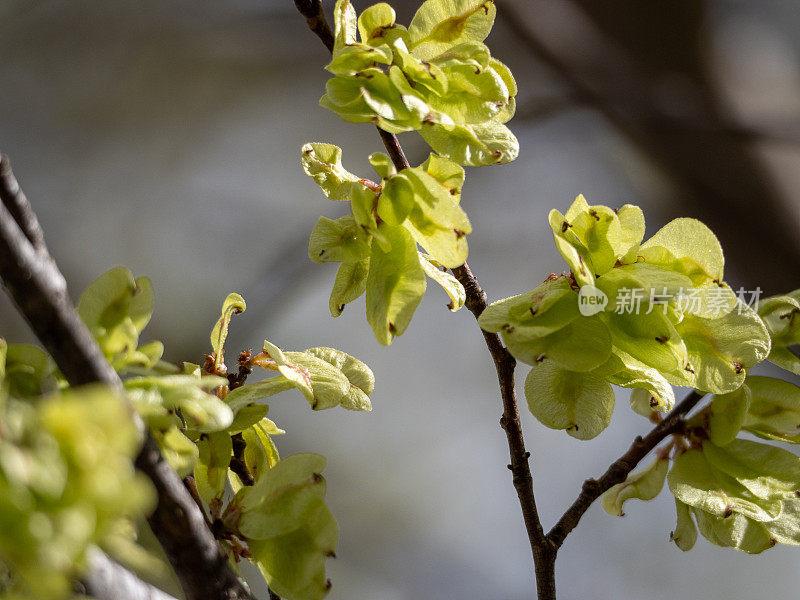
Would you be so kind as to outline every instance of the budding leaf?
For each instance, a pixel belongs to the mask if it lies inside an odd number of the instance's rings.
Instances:
[[[320,217],[310,237],[308,253],[311,260],[315,262],[358,262],[368,257],[370,252],[369,237],[356,223],[352,216],[346,216],[336,220]]]
[[[718,240],[711,230],[700,221],[689,218],[679,218],[668,223],[640,247],[639,254],[646,262],[659,265],[685,274],[690,277],[695,284],[700,284],[714,280],[721,283],[723,275],[724,261],[722,250]]]
[[[301,352],[284,352],[269,342],[264,341],[264,351],[270,358],[266,361],[259,360],[256,364],[265,368],[278,370],[284,377],[270,379],[275,390],[291,385],[300,390],[314,410],[322,410],[340,405],[348,410],[371,411],[369,396],[374,388],[374,377],[371,370],[364,363],[345,353],[332,348],[314,348]],[[238,391],[253,386],[257,395],[259,384],[249,384],[235,390],[228,397],[238,394],[235,400],[237,404],[250,401],[250,396]],[[275,393],[272,388],[266,390]]]
[[[792,453],[774,446],[742,439],[736,439],[722,448],[712,443],[703,445],[703,453],[709,464],[715,469],[732,477],[756,497],[767,500],[796,498],[795,492],[800,491],[800,459]]]
[[[275,364],[260,364],[258,365],[267,368],[273,368],[281,373],[286,380],[296,387],[313,406],[315,405],[314,394],[311,381],[311,375],[306,368],[293,362],[280,348],[265,340],[263,346],[263,351]],[[282,382],[276,382],[273,384],[282,386]]]
[[[670,462],[668,457],[662,457],[655,460],[645,469],[629,474],[625,481],[614,486],[604,493],[602,497],[602,506],[609,514],[617,516],[624,516],[623,506],[626,501],[634,498],[646,501],[654,499],[662,491],[667,474]]]
[[[263,474],[253,487],[241,489],[233,501],[241,507],[241,516],[238,521],[238,529],[247,540],[253,560],[262,572],[270,588],[276,593],[289,599],[318,600],[326,595],[329,587],[326,583],[324,560],[335,553],[338,541],[338,529],[334,519],[324,502],[325,482],[320,474],[325,466],[324,457],[312,454],[299,454],[284,458]]]
[[[383,228],[382,232],[392,249],[388,251],[373,243],[366,286],[366,303],[367,319],[372,327],[378,341],[384,345],[389,345],[395,337],[401,335],[407,327],[424,293],[426,285],[425,273],[420,264],[414,240],[405,228],[401,227]]]
[[[175,424],[170,427],[163,430],[151,428],[151,432],[159,447],[163,456],[172,468],[182,477],[191,474],[199,454],[197,445],[187,438],[179,429]]]
[[[707,513],[697,508],[692,508],[700,533],[708,540],[716,545],[724,547],[732,547],[751,554],[757,554],[772,547],[775,543],[764,524],[737,512],[725,518],[721,518],[715,515]]]
[[[349,407],[351,400],[360,406],[358,397],[350,398],[351,384],[346,375],[339,369],[324,359],[309,352],[286,352],[287,359],[298,368],[307,373],[310,383],[311,395],[306,397],[314,410],[323,410],[340,405],[344,401]],[[366,406],[363,410],[370,410],[368,399]]]
[[[56,389],[56,381],[53,375],[56,367],[53,361],[47,353],[37,346],[26,344],[7,344],[3,341],[5,384],[9,396],[26,399],[36,398],[48,392]]]
[[[239,419],[239,411],[248,405],[256,401],[296,387],[295,381],[281,375],[281,376],[272,377],[260,382],[250,383],[239,387],[233,390],[225,396],[225,401]]]
[[[419,133],[436,153],[447,157],[461,165],[468,166],[484,166],[509,163],[516,159],[519,153],[519,142],[512,132],[495,118],[480,124],[450,126],[433,124],[423,126]]]
[[[689,383],[701,390],[720,394],[731,392],[743,384],[747,369],[766,359],[770,350],[770,340],[769,335],[762,321],[754,311],[740,302],[736,308],[725,315],[715,319],[705,319],[688,314],[676,327],[680,337],[685,343],[691,365],[695,372]]]
[[[544,359],[532,368],[525,381],[525,392],[529,408],[533,415],[547,427],[566,430],[569,435],[578,439],[587,440],[596,437],[609,425],[614,406],[614,395],[610,385],[601,379],[590,374],[567,371],[549,359]]]
[[[762,438],[779,440],[795,444],[800,443],[800,388],[789,382],[767,377],[755,376],[748,376],[746,380],[746,386],[751,392],[751,400],[744,422],[744,429]]]
[[[342,149],[334,145],[325,143],[307,143],[301,149],[301,160],[304,171],[319,185],[326,197],[332,200],[348,200],[353,184],[358,184],[359,178],[345,169],[342,165]]]
[[[675,502],[677,515],[677,523],[675,529],[670,535],[670,541],[672,541],[683,551],[691,550],[695,545],[697,538],[697,529],[692,518],[692,512],[689,506],[675,498]]]
[[[490,32],[495,18],[496,10],[492,0],[426,0],[417,11],[409,26],[409,44],[416,56],[422,59],[428,59],[445,51],[452,46],[465,41],[482,42]]]
[[[710,406],[711,413],[709,418],[708,429],[709,437],[715,446],[724,446],[734,441],[745,421],[750,403],[751,395],[750,390],[746,384],[733,392],[715,396]]]
[[[362,12],[358,19],[358,29],[362,42],[368,42],[372,38],[381,38],[384,30],[394,27],[396,15],[394,9],[388,4],[382,2],[369,7]]]
[[[319,347],[310,349],[305,352],[328,363],[343,374],[349,382],[349,388],[346,394],[338,398],[338,404],[349,410],[368,411],[372,409],[369,397],[374,390],[374,376],[371,370],[366,364],[343,352],[332,348]],[[314,382],[314,373],[312,369],[312,386]]]
[[[329,301],[329,309],[332,316],[337,318],[342,312],[346,304],[360,297],[365,292],[368,273],[369,271],[369,256],[360,261],[349,263],[344,263],[339,267]]]
[[[772,341],[772,348],[767,360],[774,364],[795,374],[800,376],[800,356],[790,350],[789,346],[800,346],[800,288],[785,295],[771,297],[764,300],[758,305],[758,311],[768,330]]]
[[[224,345],[228,332],[230,321],[233,315],[245,312],[246,306],[244,299],[237,293],[232,293],[228,295],[223,304],[220,318],[217,322],[212,330],[211,337],[211,344],[214,351],[214,368],[219,370],[223,363],[224,357]]]
[[[753,495],[740,483],[734,478],[711,465],[704,450],[693,449],[682,454],[674,460],[673,466],[667,478],[670,490],[678,500],[703,512],[721,518],[726,518],[735,512],[761,522],[772,521],[780,515],[782,509],[780,500],[766,501]],[[713,446],[710,442],[704,445]]]
[[[334,10],[334,25],[335,29],[334,48],[334,53],[339,52],[345,45],[356,43],[357,39],[357,19],[355,10],[349,0],[337,0]]]
[[[223,496],[224,488],[228,469],[232,455],[232,443],[230,433],[226,431],[203,434],[197,442],[198,452],[198,459],[194,469],[194,477],[198,492],[201,497],[207,504],[214,498]]]
[[[269,406],[265,404],[260,404],[248,403],[235,412],[234,420],[227,430],[229,434],[233,434],[240,433],[259,422],[268,414]],[[230,395],[229,393],[226,402]]]
[[[450,298],[450,303],[447,305],[451,312],[456,312],[464,305],[466,298],[466,293],[460,282],[453,276],[447,272],[440,269],[437,263],[423,253],[419,253],[420,263],[426,274],[429,277],[441,286]]]

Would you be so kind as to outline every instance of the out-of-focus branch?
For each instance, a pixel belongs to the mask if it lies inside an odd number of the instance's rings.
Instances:
[[[116,388],[120,387],[119,377],[102,355],[98,346],[68,298],[65,280],[47,251],[38,221],[14,177],[7,159],[0,156],[0,274],[7,291],[70,385],[75,386],[91,383],[102,383]],[[148,520],[181,582],[188,600],[253,600],[231,569],[206,524],[203,516],[175,472],[163,458],[154,440],[147,433],[142,450],[136,460],[136,467],[150,478],[158,494],[158,505]]]
[[[174,597],[147,583],[111,559],[102,552],[96,548],[90,550],[88,557],[89,570],[80,583],[84,589],[79,591],[98,600],[176,600]]]

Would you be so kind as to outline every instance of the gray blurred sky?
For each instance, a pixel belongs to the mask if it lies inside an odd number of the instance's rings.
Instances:
[[[287,1],[182,1],[0,0],[0,143],[40,218],[51,248],[68,279],[73,296],[102,271],[120,263],[153,279],[157,296],[155,316],[145,336],[164,340],[172,360],[199,360],[223,298],[230,290],[243,292],[250,308],[234,321],[228,350],[259,347],[264,337],[289,350],[319,345],[336,346],[370,363],[377,379],[373,413],[311,412],[298,393],[287,393],[273,402],[270,414],[289,434],[278,441],[281,452],[316,451],[328,456],[329,500],[341,527],[341,549],[331,567],[332,598],[369,600],[531,598],[534,593],[529,550],[510,477],[504,436],[498,425],[500,405],[492,366],[472,317],[465,311],[450,315],[444,295],[432,285],[409,330],[388,349],[378,346],[364,318],[363,299],[349,306],[339,320],[330,319],[326,304],[336,267],[310,264],[306,256],[307,236],[319,215],[338,216],[343,208],[326,200],[299,167],[299,149],[305,141],[331,141],[343,147],[345,166],[368,177],[367,155],[382,148],[372,127],[348,125],[316,105],[326,80],[324,50]],[[608,124],[589,109],[562,111],[546,119],[511,122],[521,144],[520,159],[508,166],[469,170],[463,201],[476,230],[470,237],[470,264],[493,300],[532,288],[551,272],[564,270],[545,220],[550,207],[565,209],[579,192],[593,203],[642,205],[649,219],[648,235],[659,228],[665,194],[658,174]],[[701,542],[686,555],[666,541],[675,519],[671,496],[665,493],[654,502],[631,504],[625,519],[615,519],[594,506],[559,555],[558,575],[561,598],[748,598],[790,594],[800,586],[796,549],[777,548],[755,558]],[[711,58],[728,103],[743,120],[775,131],[800,115],[800,25],[795,1],[778,2],[714,2]],[[522,408],[542,519],[548,527],[575,496],[584,477],[600,473],[647,426],[627,408],[627,393],[619,392],[613,425],[595,441],[585,444],[541,426]],[[520,80],[520,103],[558,93],[562,86],[524,50],[501,24],[489,40],[494,54],[511,65]],[[798,185],[798,145],[775,143],[759,148],[783,190]],[[6,298],[0,299],[0,332],[12,342],[30,339]],[[400,136],[412,163],[423,160],[426,150],[414,133]],[[787,193],[787,219],[798,225],[798,195]],[[742,265],[727,276],[744,280],[757,265]],[[414,12],[406,3],[399,12],[401,22]]]

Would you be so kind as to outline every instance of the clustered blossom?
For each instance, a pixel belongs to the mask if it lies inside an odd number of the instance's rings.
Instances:
[[[748,369],[768,356],[771,342],[767,330],[754,310],[741,302],[723,279],[723,255],[718,240],[706,226],[693,219],[674,219],[643,244],[644,218],[639,208],[628,204],[616,211],[604,206],[591,206],[580,196],[565,215],[553,210],[549,218],[557,248],[572,269],[568,276],[552,277],[534,290],[493,304],[481,315],[480,324],[486,331],[500,332],[513,356],[532,365],[530,388],[535,389],[545,376],[583,382],[604,390],[601,397],[612,398],[608,384],[647,389],[657,410],[668,411],[674,403],[673,385],[693,387],[702,391],[721,394],[734,391],[743,384]],[[601,432],[608,424],[613,406],[613,399],[601,410],[592,412],[592,428],[580,428],[578,412],[562,427],[581,438]],[[587,316],[580,303],[589,293],[607,299],[607,307]],[[638,297],[631,309],[618,310],[631,304],[631,291],[638,289],[659,290],[658,294]],[[692,290],[692,302],[687,301],[686,290]]]
[[[375,123],[384,130],[394,134],[417,129],[434,151],[461,164],[475,166],[511,162],[518,155],[518,141],[505,125],[515,112],[516,85],[510,70],[490,53],[483,41],[490,32],[495,16],[493,0],[458,0],[424,2],[407,28],[396,23],[394,10],[384,2],[365,9],[358,18],[349,0],[338,0],[335,9],[336,34],[332,60],[325,68],[336,77],[329,80],[320,103],[347,121],[357,123]]]

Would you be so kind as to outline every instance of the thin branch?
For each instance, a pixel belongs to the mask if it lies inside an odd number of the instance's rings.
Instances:
[[[247,445],[241,433],[231,435],[233,455],[228,467],[237,475],[244,486],[254,486],[255,480],[247,466],[244,457],[244,453]],[[249,363],[251,352],[247,351],[240,354],[238,364],[238,370],[236,374],[231,373],[227,376],[229,383],[229,391],[232,391],[244,385],[248,377],[252,372],[252,368]]]
[[[247,444],[241,433],[231,435],[233,450],[233,456],[230,461],[229,468],[237,475],[244,486],[253,486],[255,483],[254,477],[249,470],[244,459],[244,452]]]
[[[399,142],[395,134],[390,133],[378,127],[377,129],[387,151],[397,171],[410,168],[410,165]]]
[[[34,213],[15,181],[6,157],[2,157],[0,172],[2,203],[0,207],[0,275],[9,294],[45,348],[53,358],[69,384],[73,386],[99,382],[118,389],[121,385],[119,377],[102,355],[98,346],[67,296],[65,280],[43,244],[43,237],[36,235],[34,226],[38,226]],[[136,460],[136,467],[150,478],[158,494],[158,505],[148,520],[181,582],[188,600],[212,599],[229,600],[252,599],[230,567],[211,533],[206,526],[204,518],[175,472],[163,458],[155,442],[148,432],[141,451]],[[19,222],[13,214],[23,215]],[[132,418],[139,420],[132,408]],[[9,206],[17,206],[14,213]]]
[[[540,599],[555,598],[555,580],[553,567],[557,550],[545,536],[537,511],[533,488],[533,481],[528,459],[531,455],[526,450],[520,421],[514,381],[515,360],[502,344],[499,335],[481,330],[497,371],[504,411],[500,423],[506,433],[511,462],[508,466],[512,473],[514,486],[518,496],[535,563],[537,584]],[[466,300],[465,304],[477,319],[487,307],[487,297],[467,264],[452,270],[454,275],[464,288],[466,293]]]
[[[562,545],[567,535],[575,528],[590,505],[606,491],[618,483],[622,483],[639,462],[663,440],[670,435],[680,430],[685,415],[692,410],[705,394],[694,389],[649,433],[644,438],[638,436],[626,453],[613,463],[599,479],[586,479],[578,497],[548,534],[548,539],[558,548]]]
[[[327,22],[322,7],[320,0],[294,0],[298,11],[305,17],[309,27],[322,41],[328,50],[332,53],[334,45],[334,35]]]

